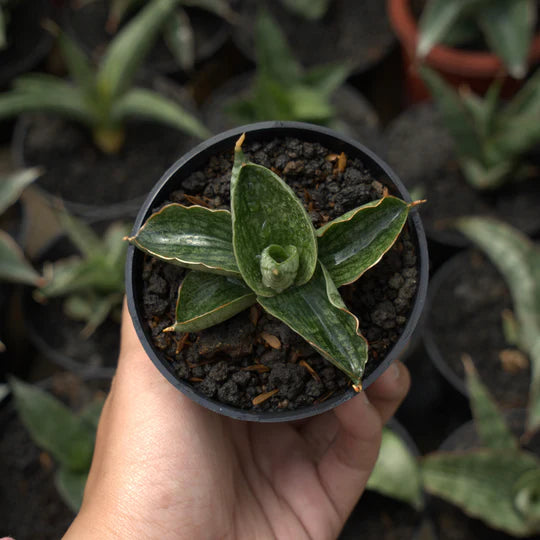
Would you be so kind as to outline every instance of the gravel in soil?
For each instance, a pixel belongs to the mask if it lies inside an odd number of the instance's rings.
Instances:
[[[455,231],[449,230],[449,222],[458,217],[468,215],[479,215],[497,217],[530,234],[537,232],[540,228],[540,186],[536,178],[525,181],[510,183],[504,187],[493,191],[482,191],[474,189],[465,179],[460,170],[452,139],[442,125],[440,117],[435,107],[430,104],[422,104],[408,109],[387,128],[385,135],[385,156],[388,162],[409,189],[421,191],[419,196],[429,201],[422,210],[422,218],[429,236],[437,238],[442,234],[453,244],[466,245],[466,239]]]
[[[346,376],[312,349],[303,339],[285,325],[256,306],[219,325],[197,333],[178,335],[161,331],[173,323],[177,292],[184,274],[183,269],[146,256],[143,274],[144,311],[154,344],[173,365],[178,377],[191,383],[200,394],[241,409],[254,409],[252,399],[263,393],[278,390],[270,398],[256,406],[257,410],[295,409],[321,402],[333,395],[346,391],[351,386]],[[275,140],[270,142],[245,144],[244,150],[249,160],[275,169],[300,197],[316,227],[358,206],[383,196],[383,178],[377,178],[357,159],[350,159],[344,172],[339,172],[335,164],[326,159],[332,152],[318,144],[302,142],[296,139]],[[417,259],[407,226],[404,232],[378,265],[354,284],[340,289],[348,307],[359,317],[361,331],[371,344],[366,374],[371,373],[399,337],[407,320],[417,288]],[[171,194],[169,201],[187,203],[201,201],[211,207],[228,208],[230,174],[232,163],[232,153],[212,157],[203,169],[192,174],[183,181],[183,189]]]
[[[499,404],[506,408],[517,408],[526,406],[530,380],[530,371],[528,359],[517,350],[506,343],[502,328],[502,311],[513,308],[510,293],[503,279],[493,265],[477,251],[471,251],[459,256],[462,262],[456,272],[449,273],[435,293],[432,301],[429,319],[430,333],[443,359],[451,369],[460,379],[464,380],[463,355],[470,355],[482,379]]]

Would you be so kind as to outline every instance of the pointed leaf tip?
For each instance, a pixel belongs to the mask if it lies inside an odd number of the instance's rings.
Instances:
[[[246,135],[247,134],[243,133],[242,134],[238,139],[235,144],[235,152],[238,151],[240,151],[243,144],[245,140]]]

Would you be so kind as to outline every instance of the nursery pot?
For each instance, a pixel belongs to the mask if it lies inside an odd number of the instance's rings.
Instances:
[[[490,52],[476,51],[446,47],[442,45],[435,45],[427,56],[424,61],[428,66],[436,70],[455,86],[468,85],[474,92],[483,94],[489,87],[493,80],[505,72],[504,65],[498,57]],[[390,21],[402,45],[402,52],[405,68],[407,92],[411,102],[416,102],[428,99],[430,95],[418,73],[418,61],[416,57],[416,48],[419,36],[419,29],[411,8],[411,0],[387,0],[387,7]],[[540,61],[540,35],[538,32],[533,39],[529,55],[529,65],[534,65]],[[506,96],[511,95],[517,90],[521,83],[517,80],[506,76],[501,95]]]
[[[201,171],[210,158],[219,154],[232,153],[235,143],[241,134],[246,133],[246,142],[265,143],[281,138],[294,137],[305,143],[318,143],[335,153],[345,152],[349,159],[357,158],[362,160],[363,165],[373,171],[402,199],[411,201],[408,193],[394,172],[378,157],[362,145],[329,129],[305,123],[272,121],[257,123],[239,127],[215,136],[194,148],[175,163],[160,179],[149,194],[136,219],[133,230],[134,235],[155,209],[168,200],[170,194],[181,188],[185,179],[192,173]],[[144,320],[142,269],[144,262],[144,254],[130,245],[128,251],[126,269],[126,288],[129,310],[138,336],[145,350],[160,372],[177,388],[193,400],[211,410],[237,419],[264,422],[290,421],[310,417],[327,411],[343,403],[355,395],[355,391],[351,388],[336,396],[331,396],[325,401],[295,410],[263,411],[245,410],[216,401],[195,390],[193,386],[178,378],[171,363],[153,343],[150,329]],[[424,304],[428,278],[428,264],[427,245],[420,217],[416,211],[412,209],[408,222],[411,241],[416,251],[417,286],[415,296],[411,299],[410,312],[399,337],[384,357],[379,357],[373,368],[362,381],[365,389],[383,373],[390,364],[403,352],[418,321]]]

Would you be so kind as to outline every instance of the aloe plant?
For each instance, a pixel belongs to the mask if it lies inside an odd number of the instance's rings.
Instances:
[[[0,230],[0,280],[28,284],[37,285],[43,281],[41,277],[26,259],[23,252],[12,237],[6,231]],[[19,170],[0,178],[0,215],[10,206],[17,201],[24,189],[38,178],[42,171],[36,167],[30,169]],[[0,341],[0,352],[5,349],[3,343]]]
[[[515,316],[505,312],[503,321],[506,339],[512,344],[517,346],[530,357],[531,365],[531,379],[528,412],[528,429],[532,431],[540,427],[540,248],[519,231],[500,221],[487,218],[472,217],[459,219],[456,225],[458,229],[479,247],[490,259],[505,279],[511,293]]]
[[[197,7],[232,22],[237,18],[227,0],[178,0],[176,9],[171,14],[163,27],[162,34],[169,49],[182,69],[189,70],[193,68],[195,60],[195,50],[194,33],[189,16],[184,7]],[[116,32],[118,26],[129,12],[143,4],[142,0],[111,0],[108,18],[106,25],[107,30],[111,33]]]
[[[438,75],[433,71],[423,66],[421,73],[441,113],[443,122],[454,141],[461,168],[466,179],[477,189],[494,189],[509,181],[525,178],[529,172],[523,165],[523,156],[540,142],[540,123],[537,118],[540,113],[540,69],[534,74],[511,100],[504,104],[499,101],[500,81],[495,81],[483,99],[464,87],[456,91]]]
[[[82,331],[82,337],[88,337],[111,315],[119,321],[124,289],[124,268],[126,253],[126,246],[123,240],[129,229],[128,225],[118,222],[111,224],[104,234],[102,239],[86,224],[70,215],[65,211],[60,211],[59,217],[64,230],[80,254],[45,265],[43,271],[46,283],[34,292],[34,296],[39,302],[49,298],[64,297],[64,310],[69,317],[86,323]]]
[[[117,36],[108,47],[99,66],[95,68],[81,49],[65,34],[61,32],[50,22],[49,27],[58,34],[59,47],[68,68],[71,81],[45,74],[28,74],[15,79],[12,90],[0,94],[0,119],[30,112],[39,112],[56,114],[81,123],[91,130],[95,144],[105,153],[116,153],[121,148],[125,136],[124,123],[128,117],[140,117],[167,124],[191,135],[204,138],[210,135],[207,129],[193,116],[176,103],[148,89],[132,87],[139,66],[152,45],[157,34],[176,6],[178,0],[155,0],[147,5]]]
[[[255,24],[256,71],[254,80],[248,96],[230,103],[226,110],[234,120],[243,123],[271,120],[288,120],[305,121],[328,125],[334,118],[334,108],[331,103],[332,93],[344,83],[350,71],[346,65],[341,63],[317,66],[305,71],[294,57],[284,35],[267,10],[260,9]]]
[[[170,204],[153,214],[129,241],[135,246],[157,258],[190,269],[179,288],[175,324],[163,331],[195,332],[222,322],[257,302],[269,313],[282,321],[306,340],[327,359],[348,375],[357,391],[361,389],[361,381],[368,356],[368,343],[359,330],[359,321],[346,307],[337,288],[356,281],[364,272],[376,264],[396,240],[406,221],[410,208],[418,203],[407,203],[393,196],[387,196],[350,211],[316,230],[302,204],[288,185],[276,174],[263,166],[247,161],[242,150],[244,134],[236,143],[231,179],[231,210],[213,210],[198,206],[187,207],[180,204]]]
[[[537,6],[536,0],[428,0],[420,19],[419,25],[420,35],[416,51],[420,57],[425,57],[436,43],[457,46],[484,39],[488,46],[502,61],[511,75],[516,78],[525,77],[527,70],[527,59],[535,29]]]
[[[423,485],[426,491],[462,508],[469,515],[480,519],[490,526],[518,537],[531,536],[540,533],[540,458],[519,447],[519,443],[507,426],[504,418],[478,376],[470,359],[466,364],[467,381],[473,415],[482,447],[458,452],[436,452],[424,458],[421,464]]]
[[[15,406],[19,417],[37,446],[51,455],[57,465],[55,473],[55,484],[59,494],[68,506],[75,512],[79,511],[92,458],[98,421],[104,401],[97,397],[77,414],[55,397],[36,386],[11,377],[10,387],[15,399]]]

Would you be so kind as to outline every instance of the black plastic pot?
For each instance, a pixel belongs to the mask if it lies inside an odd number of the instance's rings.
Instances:
[[[22,0],[16,4],[10,12],[11,19],[8,30],[8,45],[6,49],[0,51],[0,88],[4,87],[16,76],[36,67],[46,56],[52,45],[52,37],[41,25],[42,20],[49,16],[51,11],[48,0]]]
[[[39,115],[22,115],[17,121],[11,145],[12,159],[16,166],[21,168],[38,165],[44,166],[45,172],[33,186],[52,206],[60,204],[73,214],[89,221],[108,219],[133,218],[137,213],[151,184],[146,185],[146,178],[143,167],[157,168],[160,159],[164,161],[163,153],[167,153],[175,159],[197,142],[196,138],[165,125],[141,121],[126,123],[126,143],[117,155],[107,156],[97,149],[93,143],[87,128],[58,118],[50,118]],[[192,114],[196,114],[195,104],[185,89],[167,78],[156,77],[144,85],[176,101]],[[99,197],[105,186],[113,184],[120,185],[114,201],[100,202]],[[28,140],[36,139],[45,149],[40,149],[41,161],[28,156]],[[81,200],[74,200],[72,187],[68,183],[84,183],[84,188],[91,191]],[[48,179],[50,174],[57,181],[64,179],[64,190]],[[149,145],[158,140],[162,142],[162,146],[149,150]],[[135,160],[139,163],[143,160],[141,168],[132,166]],[[123,172],[130,162],[130,176]],[[57,169],[68,167],[67,172],[63,169],[61,176]],[[50,164],[45,162],[52,155]],[[118,180],[117,176],[125,176],[122,180]],[[126,195],[123,191],[129,189],[130,193]],[[153,153],[144,160],[149,151]],[[71,158],[77,154],[77,161]],[[69,189],[69,195],[62,192]],[[164,151],[158,154],[160,147]],[[89,156],[89,162],[83,161]],[[134,186],[139,186],[134,192]]]
[[[348,157],[361,157],[365,165],[385,176],[389,183],[394,185],[400,196],[406,200],[410,200],[409,194],[395,174],[385,163],[369,150],[349,137],[343,136],[331,130],[310,124],[273,121],[242,126],[215,136],[194,148],[174,164],[160,179],[149,194],[135,221],[133,235],[139,229],[155,208],[160,206],[174,190],[179,188],[184,178],[201,168],[213,154],[232,150],[237,139],[244,132],[250,141],[264,141],[279,137],[296,137],[307,142],[318,142],[338,153],[344,151]],[[130,246],[128,250],[126,269],[126,290],[129,309],[137,334],[150,358],[163,375],[177,388],[193,400],[211,410],[237,419],[264,422],[275,422],[296,420],[313,416],[330,410],[355,396],[354,390],[350,389],[340,396],[332,397],[322,403],[294,411],[270,412],[244,411],[208,398],[194,390],[189,384],[178,379],[170,364],[152,344],[150,333],[143,323],[142,284],[143,253]],[[403,351],[419,319],[425,300],[428,278],[428,262],[427,245],[419,214],[413,210],[409,219],[412,240],[416,246],[419,272],[418,285],[411,312],[402,334],[394,346],[363,382],[365,389],[378,378]]]
[[[456,255],[443,265],[432,278],[426,308],[426,323],[422,337],[425,349],[431,361],[440,373],[452,387],[464,396],[469,397],[461,364],[454,359],[463,354],[469,354],[498,403],[505,408],[515,408],[525,406],[529,388],[529,372],[508,373],[501,367],[496,351],[506,348],[500,315],[502,310],[511,308],[511,299],[509,291],[503,279],[488,260],[477,251],[467,250]],[[458,339],[465,339],[465,335],[474,333],[474,344],[469,340],[463,343],[446,340],[439,330],[443,322],[458,332],[458,325],[462,330]],[[466,332],[469,325],[477,325],[474,332]],[[439,294],[448,294],[452,297],[439,298]],[[472,277],[467,274],[474,271]],[[477,349],[472,350],[473,344]]]
[[[28,287],[23,291],[22,308],[27,335],[32,343],[43,356],[59,367],[85,377],[98,378],[112,378],[115,372],[120,343],[120,325],[109,318],[86,340],[80,335],[85,323],[69,319],[63,310],[63,298],[53,298],[44,303],[38,303],[33,296],[33,289]],[[35,266],[40,269],[44,263],[75,255],[78,251],[66,236],[60,235],[51,241],[36,258]],[[97,225],[97,230],[102,230],[107,223]]]

